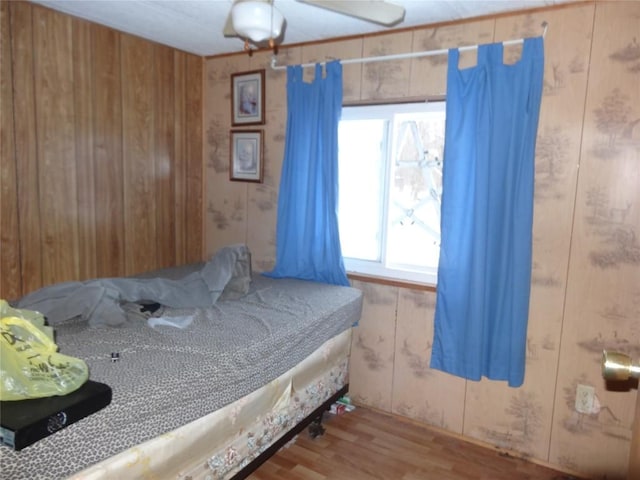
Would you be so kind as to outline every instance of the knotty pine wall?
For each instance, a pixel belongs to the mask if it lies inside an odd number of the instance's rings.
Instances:
[[[1,207],[0,298],[14,298],[47,284],[63,281],[132,274],[151,269],[201,260],[203,251],[202,184],[202,58],[87,22],[26,2],[0,2],[2,27],[1,126]]]
[[[638,466],[630,452],[636,406],[637,386],[629,385],[614,391],[601,378],[600,363],[602,348],[624,351],[640,359],[640,44],[640,1],[578,2],[569,6],[314,44],[280,48],[279,63],[290,64],[437,49],[541,35],[543,21],[550,23],[545,42],[545,82],[537,144],[533,274],[525,385],[515,390],[498,381],[469,381],[430,369],[435,293],[407,287],[352,281],[365,295],[363,317],[353,336],[350,376],[351,394],[357,403],[408,417],[488,445],[498,447],[561,469],[607,480],[639,477]],[[252,251],[255,271],[272,269],[275,256],[276,209],[286,125],[286,73],[269,69],[270,51],[207,59],[205,67],[205,231],[207,255],[227,243],[246,242]],[[266,68],[265,181],[258,185],[228,181],[231,73]],[[368,64],[344,65],[344,103],[400,100],[446,94],[446,57],[430,57]],[[593,386],[597,399],[590,413],[579,413],[574,408],[577,384]],[[506,50],[506,62],[518,61],[519,47]],[[462,66],[475,64],[474,54],[464,55]],[[636,456],[640,428],[636,425],[634,451]],[[310,80],[314,69],[304,71]]]

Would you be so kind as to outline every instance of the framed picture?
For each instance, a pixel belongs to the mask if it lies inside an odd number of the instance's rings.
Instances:
[[[264,124],[264,112],[265,98],[264,94],[265,86],[265,69],[253,71],[231,74],[232,86],[232,126],[245,125],[257,125]]]
[[[263,134],[262,130],[232,130],[231,135],[230,170],[230,180],[235,181],[262,182],[263,176]]]

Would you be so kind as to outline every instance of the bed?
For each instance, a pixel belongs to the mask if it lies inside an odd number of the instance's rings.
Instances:
[[[247,293],[226,295],[224,288],[239,282],[234,274],[219,288],[211,305],[194,307],[168,306],[149,299],[118,301],[118,308],[125,312],[126,320],[116,326],[77,316],[55,320],[56,341],[62,353],[84,359],[89,366],[91,379],[113,387],[111,405],[18,452],[4,446],[0,447],[0,468],[3,478],[48,479],[174,478],[183,480],[245,478],[274,452],[312,422],[348,389],[348,367],[352,327],[360,318],[363,294],[357,289],[294,279],[275,279],[255,273],[245,285]],[[159,278],[179,282],[207,266],[210,262],[145,274],[137,279],[149,282]]]

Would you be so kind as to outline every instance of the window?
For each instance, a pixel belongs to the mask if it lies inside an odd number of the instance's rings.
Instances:
[[[430,284],[436,283],[440,241],[440,206],[442,187],[442,165],[445,123],[445,102],[343,107],[339,128],[339,225],[342,251],[348,272]]]

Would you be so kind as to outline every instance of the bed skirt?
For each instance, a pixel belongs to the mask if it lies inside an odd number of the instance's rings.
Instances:
[[[335,394],[348,384],[348,368],[351,340],[350,328],[325,343],[306,359],[267,385],[224,407],[188,424],[129,449],[73,475],[70,480],[89,480],[123,478],[198,480],[219,480],[232,478]]]

